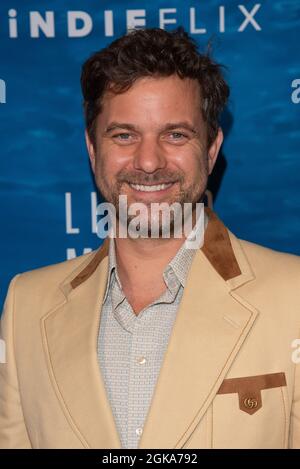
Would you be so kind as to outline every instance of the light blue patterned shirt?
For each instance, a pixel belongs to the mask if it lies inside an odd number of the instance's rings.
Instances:
[[[122,447],[127,448],[137,448],[147,414],[149,410],[154,390],[182,296],[188,273],[195,253],[195,249],[187,249],[184,243],[164,270],[163,276],[166,286],[165,292],[158,298],[136,315],[126,298],[118,274],[115,253],[114,238],[109,241],[109,256],[108,279],[102,307],[98,341],[98,358],[109,402],[111,406]]]

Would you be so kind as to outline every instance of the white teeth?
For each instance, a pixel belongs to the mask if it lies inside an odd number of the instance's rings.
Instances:
[[[135,189],[135,190],[148,192],[157,191],[163,190],[171,186],[173,184],[171,183],[167,184],[153,185],[150,185],[152,186],[146,185],[130,184],[131,187]]]

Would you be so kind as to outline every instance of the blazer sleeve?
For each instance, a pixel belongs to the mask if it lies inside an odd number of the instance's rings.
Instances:
[[[291,414],[290,431],[290,442],[289,447],[295,449],[300,449],[300,362],[295,364],[295,373],[294,390],[294,394],[292,404]],[[300,331],[299,336],[300,338]]]
[[[4,309],[0,322],[1,355],[0,370],[0,449],[30,449],[31,445],[26,428],[23,414],[19,388],[16,360],[14,349],[14,293],[16,281],[19,275],[13,278],[10,284],[5,302]]]

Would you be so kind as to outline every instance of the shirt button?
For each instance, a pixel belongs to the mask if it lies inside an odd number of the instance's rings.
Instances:
[[[137,436],[141,436],[143,431],[144,430],[140,427],[136,429],[136,432]]]
[[[138,361],[139,364],[145,364],[146,362],[147,361],[145,357],[141,356],[142,357],[139,357],[137,361]]]

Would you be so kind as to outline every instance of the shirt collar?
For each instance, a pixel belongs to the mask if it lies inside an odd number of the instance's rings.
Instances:
[[[108,274],[106,288],[105,293],[103,299],[103,303],[107,300],[108,291],[112,282],[112,276],[113,272],[115,273],[116,281],[117,281],[120,288],[121,290],[121,284],[117,271],[116,257],[115,248],[114,238],[112,236],[109,240],[109,247],[108,258],[109,262],[108,267]]]
[[[187,240],[186,240],[169,263],[164,272],[165,273],[167,269],[171,269],[178,279],[183,287],[185,287],[186,281],[188,274],[196,249],[188,247]],[[187,238],[192,240],[196,233],[201,234],[202,227],[200,223],[195,225],[195,226]],[[208,223],[208,217],[204,211],[204,231]]]

